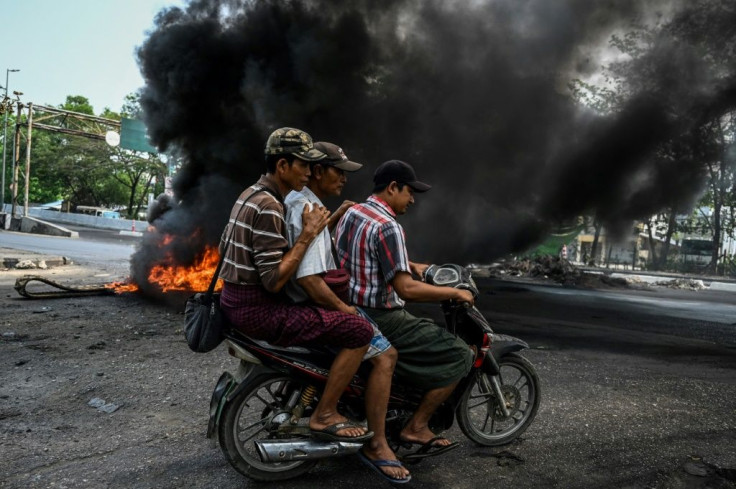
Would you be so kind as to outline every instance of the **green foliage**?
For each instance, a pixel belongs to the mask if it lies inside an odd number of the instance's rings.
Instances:
[[[604,116],[618,113],[634,98],[653,97],[666,104],[668,113],[674,118],[689,122],[677,137],[661,145],[654,154],[653,167],[664,174],[669,172],[674,178],[689,178],[693,182],[703,182],[703,193],[695,206],[712,208],[713,212],[694,221],[680,223],[681,229],[671,229],[667,236],[679,231],[704,233],[712,237],[715,246],[713,260],[714,264],[722,234],[734,235],[733,207],[736,202],[736,150],[733,143],[736,138],[735,111],[693,113],[703,108],[692,106],[693,92],[707,94],[719,90],[724,82],[732,84],[736,76],[733,60],[736,49],[736,12],[732,0],[697,0],[688,4],[674,17],[660,20],[656,25],[632,25],[627,32],[612,36],[609,45],[620,53],[615,60],[602,69],[602,82],[594,84],[583,80],[573,80],[569,86],[574,100]],[[671,224],[668,213],[687,214],[693,206],[691,197],[673,194],[658,223]]]
[[[107,207],[125,207],[127,216],[135,216],[147,202],[148,193],[163,192],[163,181],[168,169],[158,156],[111,147],[103,141],[41,130],[33,131],[31,162],[31,182],[29,188],[29,201],[37,203],[58,200],[68,200],[74,205],[87,205]],[[60,108],[89,115],[94,114],[87,98],[82,96],[69,96]],[[99,116],[120,121],[121,115],[136,111],[137,95],[131,94],[126,99],[126,104],[120,114],[107,108]],[[67,124],[79,124],[77,120]],[[70,128],[80,129],[70,125]]]
[[[140,92],[131,93],[126,95],[124,104],[123,105],[121,113],[123,117],[134,119],[140,119],[142,114],[142,110],[140,104]]]
[[[66,97],[66,102],[59,107],[65,110],[77,112],[89,115],[94,115],[94,110],[92,106],[87,98],[80,95],[76,95],[74,96],[70,95]]]

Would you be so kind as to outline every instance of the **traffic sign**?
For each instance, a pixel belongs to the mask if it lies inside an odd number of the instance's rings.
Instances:
[[[147,152],[155,154],[158,153],[157,149],[151,145],[145,124],[141,120],[122,118],[121,123],[120,146],[125,149]]]

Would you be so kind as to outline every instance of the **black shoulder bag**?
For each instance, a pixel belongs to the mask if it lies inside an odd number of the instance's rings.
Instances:
[[[229,246],[233,237],[236,224],[248,200],[256,194],[262,191],[269,191],[261,186],[245,199],[237,214],[228,238],[208,289],[205,293],[197,293],[187,299],[184,312],[185,326],[184,331],[188,346],[192,351],[202,353],[209,352],[219,345],[224,340],[224,332],[227,327],[227,322],[220,308],[220,293],[213,293],[221,268]]]

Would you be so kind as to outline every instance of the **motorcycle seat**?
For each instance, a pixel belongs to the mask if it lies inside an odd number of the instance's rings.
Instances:
[[[289,352],[294,353],[309,353],[312,351],[307,348],[299,346],[294,346],[284,347],[271,344],[263,340],[258,340],[250,338],[253,342],[262,347],[266,349],[277,351]]]
[[[225,336],[236,341],[242,341],[244,339],[262,348],[274,351],[278,351],[287,353],[306,354],[317,352],[318,353],[329,353],[329,351],[322,348],[310,348],[302,346],[290,346],[286,347],[282,346],[274,345],[263,340],[255,339],[246,335],[238,331],[234,330]]]

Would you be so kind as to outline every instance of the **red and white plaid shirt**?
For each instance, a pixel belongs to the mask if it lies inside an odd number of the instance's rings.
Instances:
[[[339,221],[336,232],[336,246],[339,265],[350,272],[350,298],[353,304],[366,307],[387,309],[400,308],[405,304],[392,287],[391,282],[398,271],[411,273],[406,247],[404,230],[395,218],[395,214],[388,203],[372,195],[365,203],[352,206]]]

